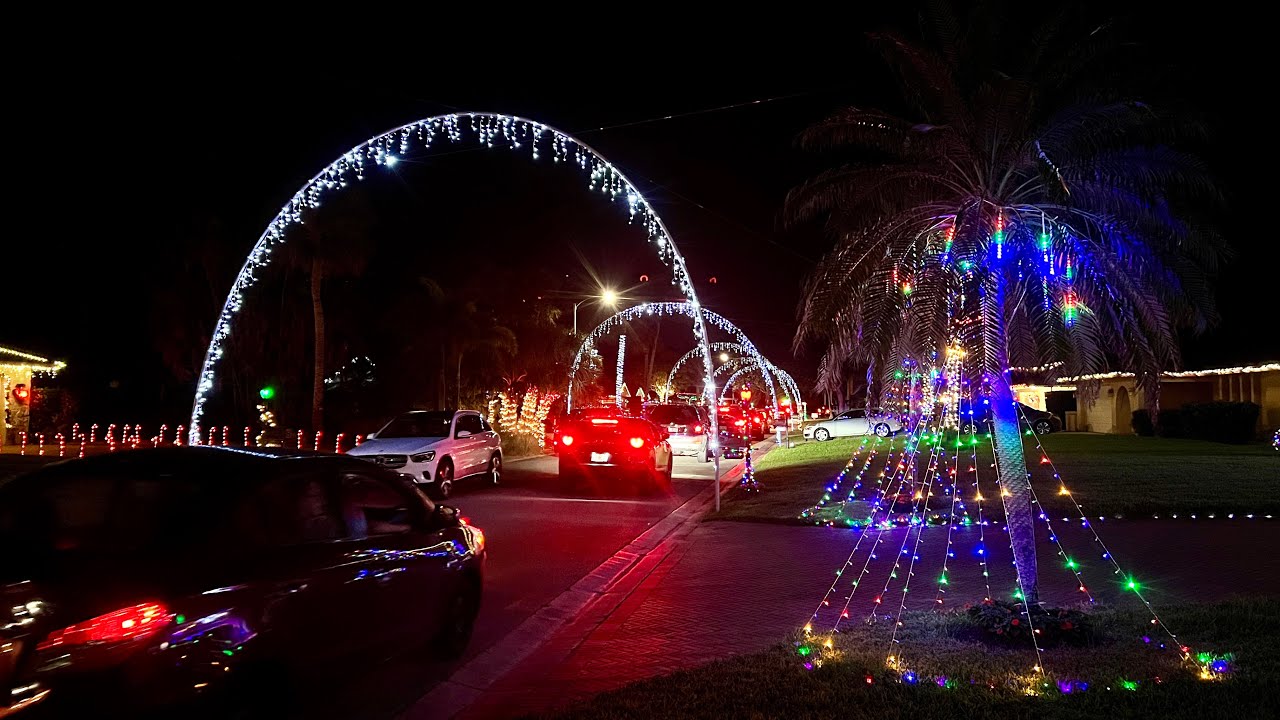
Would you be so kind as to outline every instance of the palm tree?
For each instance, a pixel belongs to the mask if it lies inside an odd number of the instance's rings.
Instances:
[[[323,409],[326,356],[326,318],[323,289],[327,280],[361,275],[366,267],[371,246],[368,230],[371,220],[371,211],[363,195],[358,191],[353,190],[342,195],[332,203],[305,213],[292,255],[295,264],[305,269],[309,273],[313,329],[313,360],[311,426],[316,430],[323,429]]]
[[[820,217],[837,240],[806,285],[795,343],[825,342],[828,373],[855,359],[887,379],[904,356],[925,357],[958,341],[968,349],[966,376],[977,379],[992,399],[995,447],[1018,575],[1028,604],[1037,599],[1035,535],[1029,482],[1007,373],[1010,366],[1059,361],[1066,376],[1113,367],[1134,372],[1147,397],[1156,399],[1158,371],[1178,364],[1177,330],[1202,330],[1216,318],[1208,281],[1222,252],[1213,229],[1190,212],[1218,201],[1205,167],[1192,156],[1168,146],[1190,128],[1145,103],[1119,94],[1077,91],[1108,46],[1105,30],[1075,33],[1063,23],[1053,23],[1032,34],[998,38],[988,17],[976,12],[963,24],[944,8],[937,12],[928,46],[888,34],[871,38],[899,74],[909,117],[860,107],[841,111],[803,132],[803,148],[839,151],[858,160],[825,171],[788,193],[786,209],[790,223]]]

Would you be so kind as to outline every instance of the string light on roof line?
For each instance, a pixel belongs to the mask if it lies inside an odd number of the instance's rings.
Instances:
[[[286,242],[287,230],[301,223],[305,211],[318,207],[332,193],[366,177],[370,167],[391,168],[413,152],[428,152],[438,138],[456,145],[471,137],[481,147],[527,150],[535,161],[548,151],[555,163],[572,162],[587,176],[588,189],[606,193],[611,200],[624,197],[630,222],[644,229],[660,260],[671,269],[673,282],[695,309],[700,307],[685,261],[657,212],[625,175],[589,145],[550,126],[517,116],[494,113],[466,112],[425,118],[382,133],[350,149],[322,169],[291,197],[262,232],[232,285],[217,320],[197,381],[188,433],[193,443],[198,443],[207,400],[216,386],[217,368],[236,316],[244,307],[245,293],[257,283],[260,271],[270,265],[273,249]],[[700,313],[692,314],[694,337],[705,345],[707,336]],[[709,375],[713,371],[710,352],[704,352],[704,371]],[[709,392],[708,401],[714,401],[714,394]]]

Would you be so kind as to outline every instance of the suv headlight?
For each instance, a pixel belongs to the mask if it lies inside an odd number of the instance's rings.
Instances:
[[[413,463],[423,463],[432,461],[436,455],[436,451],[427,451],[427,452],[410,455],[409,458]]]

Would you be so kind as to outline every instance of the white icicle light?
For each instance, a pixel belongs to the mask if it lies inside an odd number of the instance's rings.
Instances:
[[[644,197],[622,173],[589,145],[559,130],[525,118],[494,113],[470,112],[425,118],[382,133],[349,150],[320,171],[291,197],[267,226],[247,258],[229,292],[214,329],[197,382],[188,434],[193,443],[198,443],[206,402],[216,383],[216,367],[223,354],[223,346],[232,331],[232,320],[243,307],[245,293],[257,283],[257,272],[270,264],[273,249],[284,242],[287,229],[302,222],[303,211],[317,207],[330,192],[348,186],[352,180],[363,180],[368,164],[390,168],[414,151],[427,152],[438,135],[455,145],[471,135],[480,145],[515,150],[528,146],[535,161],[547,150],[556,163],[572,160],[588,177],[588,187],[608,194],[611,199],[624,198],[631,222],[644,228],[661,261],[672,269],[673,284],[680,287],[688,301],[698,308],[698,301],[684,261],[662,220]],[[693,315],[694,335],[705,346],[707,337],[700,312]],[[712,371],[710,351],[704,352],[704,372],[709,375]],[[708,401],[714,401],[714,394],[708,393]]]

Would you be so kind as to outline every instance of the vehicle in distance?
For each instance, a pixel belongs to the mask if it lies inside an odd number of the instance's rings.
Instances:
[[[369,435],[369,440],[347,452],[352,455],[412,477],[434,499],[447,499],[452,495],[454,483],[462,478],[480,476],[495,486],[500,482],[502,470],[501,438],[478,412],[466,410],[444,410],[440,411],[411,411],[398,416],[377,432]]]
[[[559,425],[557,443],[559,477],[571,487],[589,483],[599,490],[612,491],[629,487],[650,490],[664,490],[670,487],[673,470],[673,456],[666,430],[642,418],[618,416],[608,417],[571,416]]]
[[[961,432],[965,434],[988,431],[993,427],[989,401],[973,404],[966,400],[962,400],[959,407]],[[1051,412],[1039,410],[1019,402],[1016,403],[1020,426],[1025,429],[1029,428],[1039,435],[1060,431],[1062,427],[1061,420]]]
[[[480,602],[485,551],[483,533],[460,520],[455,509],[435,504],[393,472],[346,456],[206,447],[139,450],[59,463],[15,479],[0,488],[0,674],[0,716],[25,717],[27,708],[68,717],[132,717],[145,710],[181,707],[225,708],[218,716],[265,710],[251,704],[286,697],[297,680],[379,653],[413,652],[433,645],[444,656],[459,656],[468,642]]]
[[[874,434],[880,437],[887,437],[901,430],[903,425],[897,418],[874,410],[869,413],[864,409],[859,408],[846,411],[831,418],[806,426],[803,431],[804,438],[824,441],[838,437],[860,436],[870,434]]]
[[[704,417],[702,409],[691,404],[648,404],[643,411],[646,419],[661,428],[666,428],[671,450],[676,455],[696,457],[707,463],[711,458],[710,437],[710,423],[708,418]]]

